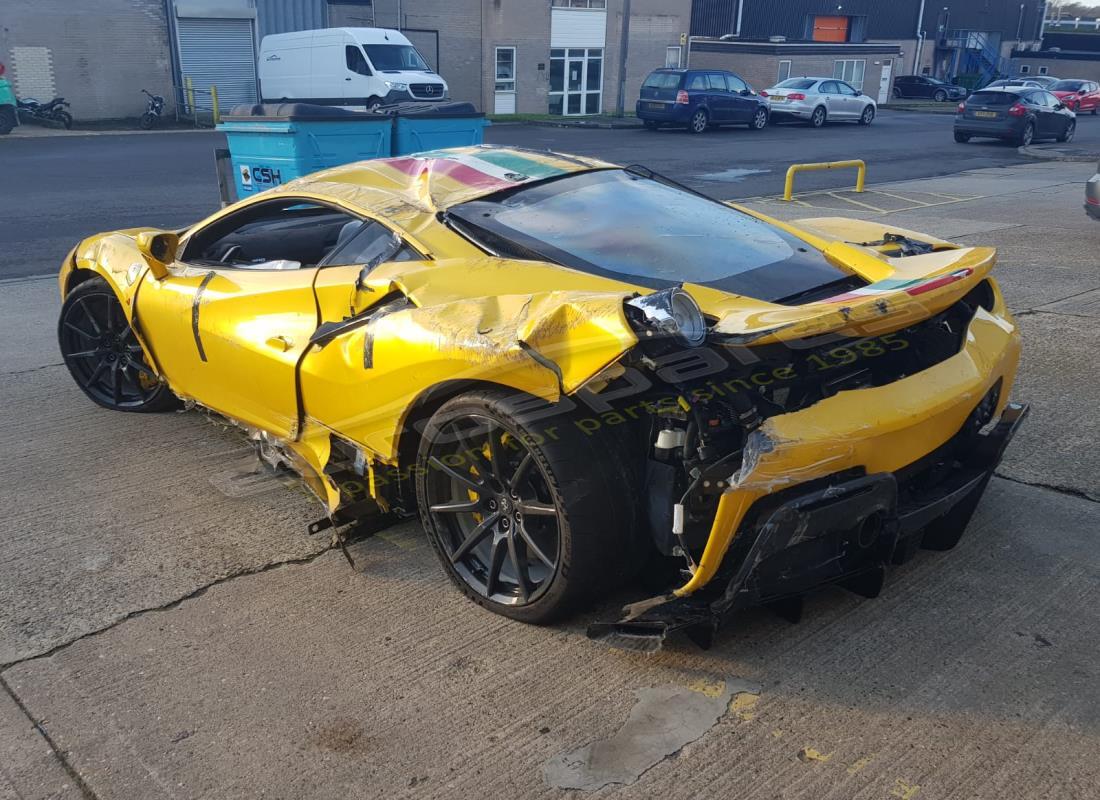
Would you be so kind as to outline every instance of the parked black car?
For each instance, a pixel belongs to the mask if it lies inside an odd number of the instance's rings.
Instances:
[[[636,106],[636,116],[643,120],[645,127],[652,130],[664,125],[685,126],[691,133],[702,133],[707,127],[725,124],[744,124],[754,130],[760,130],[768,125],[770,111],[767,99],[759,95],[739,76],[731,72],[719,70],[683,69],[658,69],[651,73],[643,83]]]
[[[1039,138],[1052,138],[1062,142],[1070,141],[1074,135],[1077,116],[1052,94],[1046,90],[1014,87],[999,87],[977,91],[959,105],[954,124],[954,137],[957,143],[966,143],[973,137],[991,137],[1012,141],[1019,145],[1027,145]]]
[[[928,76],[911,75],[895,77],[892,93],[895,98],[911,98],[932,99],[938,102],[961,99],[967,95],[967,88],[945,82]]]

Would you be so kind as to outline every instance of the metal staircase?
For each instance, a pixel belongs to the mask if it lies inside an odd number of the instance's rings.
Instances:
[[[1000,37],[983,32],[960,30],[952,30],[947,32],[942,42],[942,46],[955,49],[957,53],[953,72],[961,79],[968,77],[973,84],[970,88],[978,88],[1007,75],[1011,72],[1009,59],[1000,56]]]

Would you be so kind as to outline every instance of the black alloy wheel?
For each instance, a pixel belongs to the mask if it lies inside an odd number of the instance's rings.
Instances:
[[[1034,138],[1035,128],[1033,121],[1028,121],[1025,126],[1019,137],[1018,142],[1019,146],[1027,146],[1031,144]]]
[[[1066,143],[1071,142],[1075,134],[1076,125],[1075,120],[1070,120],[1067,125],[1062,135],[1057,137],[1058,142]]]
[[[516,402],[514,393],[486,390],[461,395],[445,403],[429,420],[419,443],[416,465],[416,494],[422,522],[444,570],[469,599],[497,613],[529,623],[546,623],[573,611],[580,602],[614,587],[631,568],[632,556],[623,543],[634,526],[630,485],[614,446],[602,437],[584,433],[569,417],[556,416],[543,427],[528,427],[523,418],[531,400]]]
[[[75,381],[86,395],[100,406],[113,410],[143,412],[170,410],[178,405],[177,400],[147,364],[142,350],[115,294],[102,279],[96,278],[83,283],[70,293],[63,304],[58,329],[59,346],[65,363]]]

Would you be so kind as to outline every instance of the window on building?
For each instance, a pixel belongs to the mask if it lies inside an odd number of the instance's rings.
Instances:
[[[778,66],[777,83],[787,80],[790,77],[792,64],[791,60],[780,60]]]
[[[606,0],[553,0],[552,5],[555,7],[568,8],[606,9]]]
[[[496,47],[495,52],[495,92],[515,92],[516,47]]]
[[[362,51],[359,46],[347,45],[345,49],[346,65],[349,70],[360,75],[370,76],[372,74]]]
[[[838,60],[834,61],[834,66],[833,77],[840,79],[845,81],[862,92],[866,62],[864,59],[851,59],[849,60]]]
[[[1047,75],[1048,73],[1048,68],[1045,66],[1040,66],[1038,69],[1038,74],[1041,75]]]
[[[680,68],[681,50],[681,46],[671,46],[666,48],[665,67],[668,68]]]
[[[1019,70],[1021,74],[1030,74],[1031,69],[1029,65],[1025,64],[1020,66]]]

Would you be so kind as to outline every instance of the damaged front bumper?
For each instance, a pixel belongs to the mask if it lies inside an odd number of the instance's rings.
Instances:
[[[962,531],[1011,438],[1028,411],[1026,406],[1005,402],[1019,358],[1019,332],[1005,316],[980,310],[971,324],[960,353],[928,369],[885,386],[842,393],[801,411],[771,418],[754,435],[756,439],[720,501],[703,556],[688,583],[673,592],[627,607],[620,621],[590,625],[588,637],[619,647],[647,651],[658,650],[667,634],[681,630],[706,647],[724,618],[742,607],[767,604],[790,616],[797,615],[803,594],[823,584],[838,584],[869,597],[879,593],[887,564],[903,562],[919,545],[945,550],[944,542]]]

